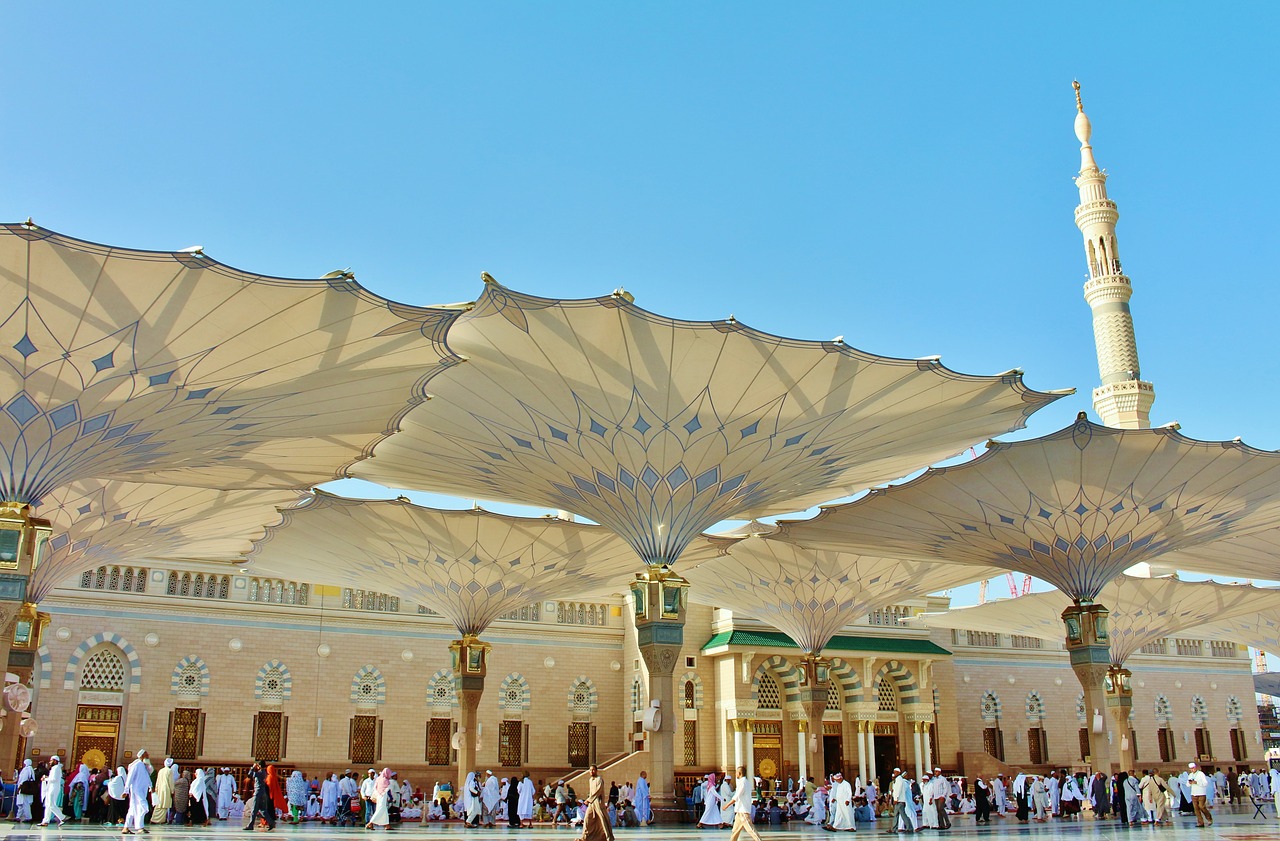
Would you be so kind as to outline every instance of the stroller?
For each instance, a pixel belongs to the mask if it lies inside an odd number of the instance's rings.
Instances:
[[[339,803],[340,807],[337,813],[337,826],[363,826],[363,801],[358,797],[346,797]]]

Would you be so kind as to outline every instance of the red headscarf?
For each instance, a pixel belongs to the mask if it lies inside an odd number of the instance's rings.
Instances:
[[[277,808],[283,810],[288,808],[287,800],[281,788],[276,767],[272,764],[269,764],[266,769],[267,780],[266,781],[272,804]]]

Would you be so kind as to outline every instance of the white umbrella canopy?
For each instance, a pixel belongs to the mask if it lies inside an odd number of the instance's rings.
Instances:
[[[828,507],[811,520],[780,523],[785,534],[806,545],[890,556],[992,565],[1042,577],[1077,602],[1094,602],[1108,582],[1139,562],[1154,562],[1166,553],[1206,545],[1232,535],[1267,529],[1280,522],[1280,453],[1253,449],[1237,442],[1203,442],[1184,437],[1174,429],[1120,430],[1091,423],[1082,414],[1072,426],[1040,438],[1007,443],[993,442],[982,457],[956,466],[932,469],[913,481],[873,492],[850,504]],[[1224,557],[1213,572],[1249,575],[1244,565]]]
[[[1,225],[0,230],[0,499],[33,504],[56,488],[78,480],[102,478],[231,489],[305,487],[334,478],[395,427],[401,414],[423,399],[425,380],[457,360],[446,347],[444,335],[457,310],[405,306],[371,294],[343,272],[321,279],[284,279],[238,271],[195,252],[153,252],[114,248],[67,237],[30,225]]]
[[[354,500],[318,491],[304,504],[284,510],[282,522],[271,527],[249,556],[252,567],[281,576],[385,592],[426,606],[450,620],[462,635],[482,633],[498,616],[532,603],[570,593],[576,598],[619,590],[631,576],[636,558],[630,547],[607,528],[550,517],[515,517],[482,510],[442,510],[416,505],[406,500]]]
[[[693,601],[726,608],[772,625],[787,635],[806,653],[820,655],[824,646],[844,627],[877,609],[907,599],[989,578],[997,569],[929,561],[903,560],[808,548],[787,540],[757,535],[738,539],[714,539],[721,550],[714,556],[691,565],[681,573],[691,582],[690,597]]]
[[[265,532],[267,525],[280,521],[279,507],[298,501],[300,493],[289,490],[232,491],[167,485],[96,480],[86,480],[59,488],[45,497],[37,510],[38,516],[49,519],[54,529],[47,555],[33,571],[26,599],[37,604],[57,585],[97,566],[146,563],[153,559],[178,558],[239,564],[243,556]]]
[[[1243,577],[1271,581],[1280,581],[1280,526],[1225,539],[1169,554],[1159,561],[1162,566],[1208,574],[1221,570],[1228,569]]]
[[[1245,621],[1261,612],[1280,612],[1280,589],[1258,587],[1247,584],[1183,581],[1173,576],[1152,578],[1123,575],[1107,584],[1098,595],[1098,601],[1109,607],[1110,662],[1122,668],[1129,657],[1148,644],[1175,634],[1188,632],[1212,620]],[[1062,640],[1062,612],[1072,605],[1072,598],[1057,590],[913,617],[911,621],[928,627],[983,631],[1027,636],[1050,640]]]
[[[985,377],[956,374],[934,360],[891,359],[854,350],[842,342],[797,341],[761,333],[735,321],[693,322],[662,317],[641,309],[624,293],[588,300],[552,300],[514,292],[485,275],[485,288],[473,308],[451,325],[448,345],[468,362],[432,380],[432,399],[408,414],[400,432],[378,445],[373,458],[352,468],[353,475],[392,486],[570,510],[614,529],[650,566],[670,565],[698,534],[725,519],[799,510],[906,474],[963,450],[977,440],[1022,427],[1030,414],[1065,394],[1030,391],[1017,372]]]

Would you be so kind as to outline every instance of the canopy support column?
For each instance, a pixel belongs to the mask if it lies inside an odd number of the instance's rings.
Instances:
[[[460,719],[458,739],[457,791],[461,797],[467,774],[476,769],[476,754],[478,743],[477,719],[479,705],[483,694],[485,677],[487,673],[487,656],[492,646],[480,641],[475,634],[464,634],[462,638],[453,642],[449,646],[453,662],[453,669],[457,682],[457,692],[460,709]]]
[[[52,527],[49,521],[31,517],[29,505],[19,502],[0,502],[0,665],[4,666],[0,673],[13,672],[23,681],[29,679],[33,670],[35,649],[39,647],[41,630],[48,617],[44,614],[37,614],[36,605],[27,601],[28,589],[31,574],[47,553]],[[0,768],[10,769],[21,765],[22,757],[16,756],[23,710],[16,710],[0,695],[0,702],[10,714],[5,727],[0,732]],[[15,653],[21,662],[10,662]]]
[[[1134,772],[1134,753],[1131,738],[1132,728],[1130,718],[1132,706],[1131,672],[1120,666],[1114,665],[1108,670],[1104,683],[1107,710],[1111,719],[1115,739],[1119,745],[1119,754],[1120,770]]]
[[[1066,630],[1066,642],[1072,668],[1081,684],[1083,690],[1090,745],[1090,763],[1093,770],[1110,774],[1113,770],[1112,750],[1106,736],[1106,730],[1101,714],[1106,704],[1105,684],[1107,673],[1111,666],[1109,645],[1108,610],[1100,605],[1078,603],[1064,610],[1062,617]]]
[[[799,765],[798,772],[801,779],[806,779],[809,773],[810,763],[810,756],[806,746],[808,733],[812,730],[811,721],[805,720],[801,720],[797,722],[798,760]]]
[[[639,652],[646,666],[651,710],[646,711],[644,727],[650,732],[651,795],[656,820],[673,806],[674,760],[674,673],[683,644],[683,631],[687,608],[688,582],[672,573],[664,566],[650,566],[649,571],[637,575],[631,586]]]
[[[823,717],[826,709],[830,682],[830,662],[814,653],[809,653],[802,660],[803,679],[800,690],[800,700],[808,721],[807,739],[799,747],[799,756],[806,757],[808,774],[825,779],[826,773],[823,745]],[[800,777],[808,778],[803,765]]]

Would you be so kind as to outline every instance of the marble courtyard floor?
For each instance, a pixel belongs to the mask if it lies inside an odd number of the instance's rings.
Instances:
[[[1180,841],[1210,837],[1236,841],[1254,841],[1258,839],[1280,839],[1280,824],[1268,804],[1267,819],[1253,817],[1252,806],[1220,807],[1214,810],[1214,826],[1200,829],[1190,817],[1176,817],[1172,827],[1125,828],[1112,821],[1085,820],[1019,824],[1013,817],[995,821],[989,826],[975,826],[971,817],[953,818],[953,829],[943,834],[928,829],[918,835],[923,839],[946,835],[952,839],[1032,837],[1040,841],[1111,841],[1115,839],[1143,839],[1149,835],[1162,841]],[[577,831],[544,827],[520,830],[464,830],[456,823],[423,826],[416,823],[400,824],[387,833],[366,831],[362,828],[336,828],[308,822],[300,826],[281,824],[266,837],[293,839],[297,841],[329,841],[343,837],[376,837],[386,834],[437,841],[572,841]],[[118,829],[98,826],[67,824],[63,829],[17,826],[7,821],[2,823],[7,841],[48,841],[53,838],[78,841],[121,837]],[[687,824],[616,830],[617,841],[709,841],[728,838],[729,830],[698,830]],[[153,827],[150,836],[155,841],[197,841],[214,837],[229,841],[235,838],[263,838],[264,832],[250,836],[235,824],[223,823],[207,828]],[[820,838],[844,837],[802,824],[800,828],[757,827],[764,841],[816,841]],[[883,819],[875,826],[860,823],[858,835],[888,838],[889,819]]]

